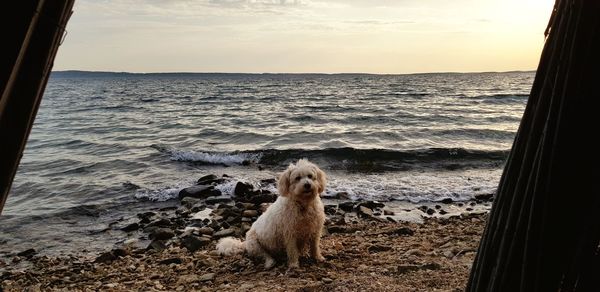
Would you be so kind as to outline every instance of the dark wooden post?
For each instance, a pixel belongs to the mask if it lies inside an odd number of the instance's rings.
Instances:
[[[526,109],[510,155],[503,173],[496,198],[473,265],[467,291],[600,291],[598,280],[598,245],[600,237],[600,143],[595,142],[600,133],[600,0],[557,0],[549,26],[549,32]]]
[[[21,1],[6,1],[1,4],[3,28],[2,47],[3,55],[0,59],[0,85],[1,90],[0,109],[0,213],[4,206],[30,131],[34,121],[57,51],[65,32],[65,27],[72,12],[74,0],[23,0]]]

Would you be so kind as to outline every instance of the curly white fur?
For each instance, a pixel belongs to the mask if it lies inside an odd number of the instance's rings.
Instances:
[[[326,174],[312,163],[305,159],[301,159],[295,165],[291,164],[280,176],[278,180],[278,188],[280,195],[277,199],[254,223],[246,235],[246,240],[242,242],[236,239],[228,238],[221,239],[217,245],[218,252],[224,255],[229,255],[241,253],[245,250],[250,256],[263,258],[265,262],[265,267],[270,269],[275,263],[274,256],[281,254],[287,255],[289,268],[298,267],[299,256],[308,250],[313,258],[319,261],[324,260],[319,247],[321,234],[325,219],[324,208],[319,196],[324,191],[326,183]]]

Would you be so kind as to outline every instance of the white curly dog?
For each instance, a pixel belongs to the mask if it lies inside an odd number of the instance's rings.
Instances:
[[[278,190],[280,195],[274,203],[255,221],[246,235],[245,241],[229,237],[221,239],[216,246],[219,253],[223,255],[230,255],[239,254],[246,251],[248,255],[265,259],[265,268],[269,269],[275,265],[275,257],[286,255],[289,269],[299,267],[299,257],[309,251],[311,257],[318,261],[324,261],[320,248],[320,238],[325,219],[324,207],[321,201],[319,194],[324,191],[327,179],[325,173],[314,164],[305,159],[301,159],[295,164],[291,164],[278,178]]]

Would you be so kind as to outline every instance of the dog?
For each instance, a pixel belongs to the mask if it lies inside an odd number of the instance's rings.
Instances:
[[[305,159],[299,159],[296,164],[292,164],[279,176],[277,184],[279,195],[275,202],[255,221],[246,235],[245,242],[230,237],[221,239],[216,246],[218,253],[224,255],[233,255],[245,252],[252,257],[264,259],[264,269],[270,269],[276,264],[275,257],[286,255],[288,268],[299,268],[299,257],[308,251],[311,257],[320,262],[325,260],[321,253],[320,246],[320,239],[325,219],[324,207],[319,195],[325,190],[327,180],[326,175],[319,167]]]

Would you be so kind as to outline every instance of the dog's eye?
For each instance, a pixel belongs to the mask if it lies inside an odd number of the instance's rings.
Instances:
[[[311,179],[312,179],[312,174],[308,174],[308,176],[307,177]]]
[[[297,181],[298,181],[302,178],[299,176],[294,179]]]

